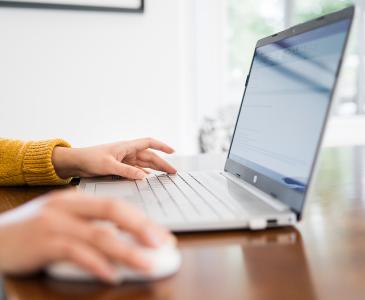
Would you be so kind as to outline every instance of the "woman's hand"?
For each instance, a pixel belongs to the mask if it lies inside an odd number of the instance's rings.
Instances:
[[[52,162],[58,175],[62,178],[67,178],[75,176],[86,177],[109,175],[117,175],[131,179],[143,179],[146,174],[144,168],[148,168],[169,173],[176,173],[176,169],[149,149],[161,151],[170,154],[174,152],[172,148],[161,142],[151,138],[144,138],[142,139],[132,140],[85,148],[72,148],[56,147],[53,153]]]
[[[113,263],[122,263],[146,272],[151,266],[151,262],[144,257],[138,246],[130,246],[119,239],[114,228],[99,225],[94,221],[99,220],[110,221],[121,229],[131,234],[142,244],[152,247],[156,247],[173,237],[167,230],[149,220],[138,210],[126,203],[105,198],[101,199],[84,194],[69,191],[52,193],[41,198],[30,202],[18,208],[0,215],[0,272],[15,274],[22,274],[36,271],[50,263],[57,261],[70,261],[74,263],[105,281],[113,282],[115,278]]]

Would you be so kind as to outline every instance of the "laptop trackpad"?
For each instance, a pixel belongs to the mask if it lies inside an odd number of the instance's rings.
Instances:
[[[106,197],[121,198],[133,198],[133,196],[135,196],[138,191],[134,182],[124,181],[126,182],[102,182],[96,183],[95,188],[95,195],[98,196]]]

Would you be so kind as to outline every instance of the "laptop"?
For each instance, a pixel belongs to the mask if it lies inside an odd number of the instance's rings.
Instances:
[[[302,217],[304,204],[308,196],[325,127],[329,114],[336,85],[354,14],[354,6],[296,26],[262,39],[257,42],[250,70],[245,83],[245,89],[225,165],[223,170],[187,172],[185,173],[152,175],[143,180],[129,181],[115,177],[80,180],[79,189],[100,196],[110,196],[125,199],[144,210],[148,216],[175,232],[238,229],[250,229],[254,230],[291,225],[299,221]]]

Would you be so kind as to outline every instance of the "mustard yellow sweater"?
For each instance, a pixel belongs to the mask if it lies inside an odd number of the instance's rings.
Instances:
[[[4,139],[0,139],[0,185],[5,186],[12,185],[55,185],[66,184],[70,181],[68,180],[61,179],[56,173],[52,163],[52,154],[55,146],[71,147],[66,141],[59,139],[40,141],[36,141],[25,142],[17,140]]]

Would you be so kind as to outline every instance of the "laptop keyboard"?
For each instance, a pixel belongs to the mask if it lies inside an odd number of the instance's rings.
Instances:
[[[140,204],[149,216],[162,220],[172,220],[176,222],[183,221],[198,222],[202,222],[220,220],[234,220],[242,216],[242,209],[238,204],[234,205],[232,202],[228,203],[222,199],[215,193],[211,191],[199,181],[200,180],[187,173],[186,174],[166,175],[152,175],[143,180],[137,180],[135,183],[140,195]]]

